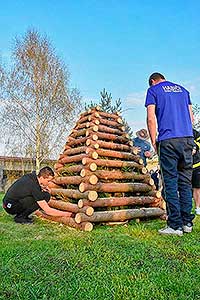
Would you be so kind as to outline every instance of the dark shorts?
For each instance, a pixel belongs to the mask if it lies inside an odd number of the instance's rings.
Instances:
[[[198,169],[193,169],[192,180],[192,187],[195,188],[200,188],[200,168],[196,168]]]

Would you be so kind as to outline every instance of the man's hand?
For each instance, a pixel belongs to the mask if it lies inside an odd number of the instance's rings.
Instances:
[[[151,156],[151,152],[149,151],[145,151],[144,153],[145,157],[150,158]]]

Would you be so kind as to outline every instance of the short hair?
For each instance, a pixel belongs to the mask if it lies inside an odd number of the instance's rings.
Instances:
[[[149,78],[149,86],[152,86],[152,80],[157,80],[161,79],[165,80],[164,74],[163,76],[161,73],[156,72],[152,74],[151,75]]]
[[[48,166],[44,166],[46,167],[41,168],[38,174],[38,177],[42,177],[41,176],[44,178],[46,178],[50,176],[54,177],[54,173],[52,169]]]

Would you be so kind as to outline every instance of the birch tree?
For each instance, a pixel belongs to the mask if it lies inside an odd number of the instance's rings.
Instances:
[[[79,112],[81,105],[81,97],[78,90],[70,87],[69,78],[70,78],[68,69],[57,55],[55,50],[51,45],[47,37],[41,36],[36,30],[28,30],[24,37],[15,39],[13,54],[13,64],[11,69],[7,74],[5,87],[3,95],[4,101],[4,114],[3,112],[4,127],[7,131],[7,136],[10,140],[9,147],[17,152],[30,156],[36,160],[36,170],[38,170],[42,161],[47,158],[56,157],[60,148],[64,141],[68,130]],[[15,148],[17,143],[18,149]]]

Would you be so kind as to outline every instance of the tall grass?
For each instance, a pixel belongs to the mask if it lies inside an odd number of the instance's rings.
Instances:
[[[182,237],[168,236],[159,236],[157,230],[166,224],[162,220],[147,220],[138,224],[132,221],[127,225],[112,227],[97,225],[91,233],[83,232],[53,223],[36,219],[34,225],[25,225],[15,224],[10,216],[1,209],[0,214],[0,246],[1,266],[0,299],[43,300],[66,300],[70,299],[85,300],[147,300],[178,300],[200,300],[200,216],[195,219],[194,231],[190,234],[186,234]]]

